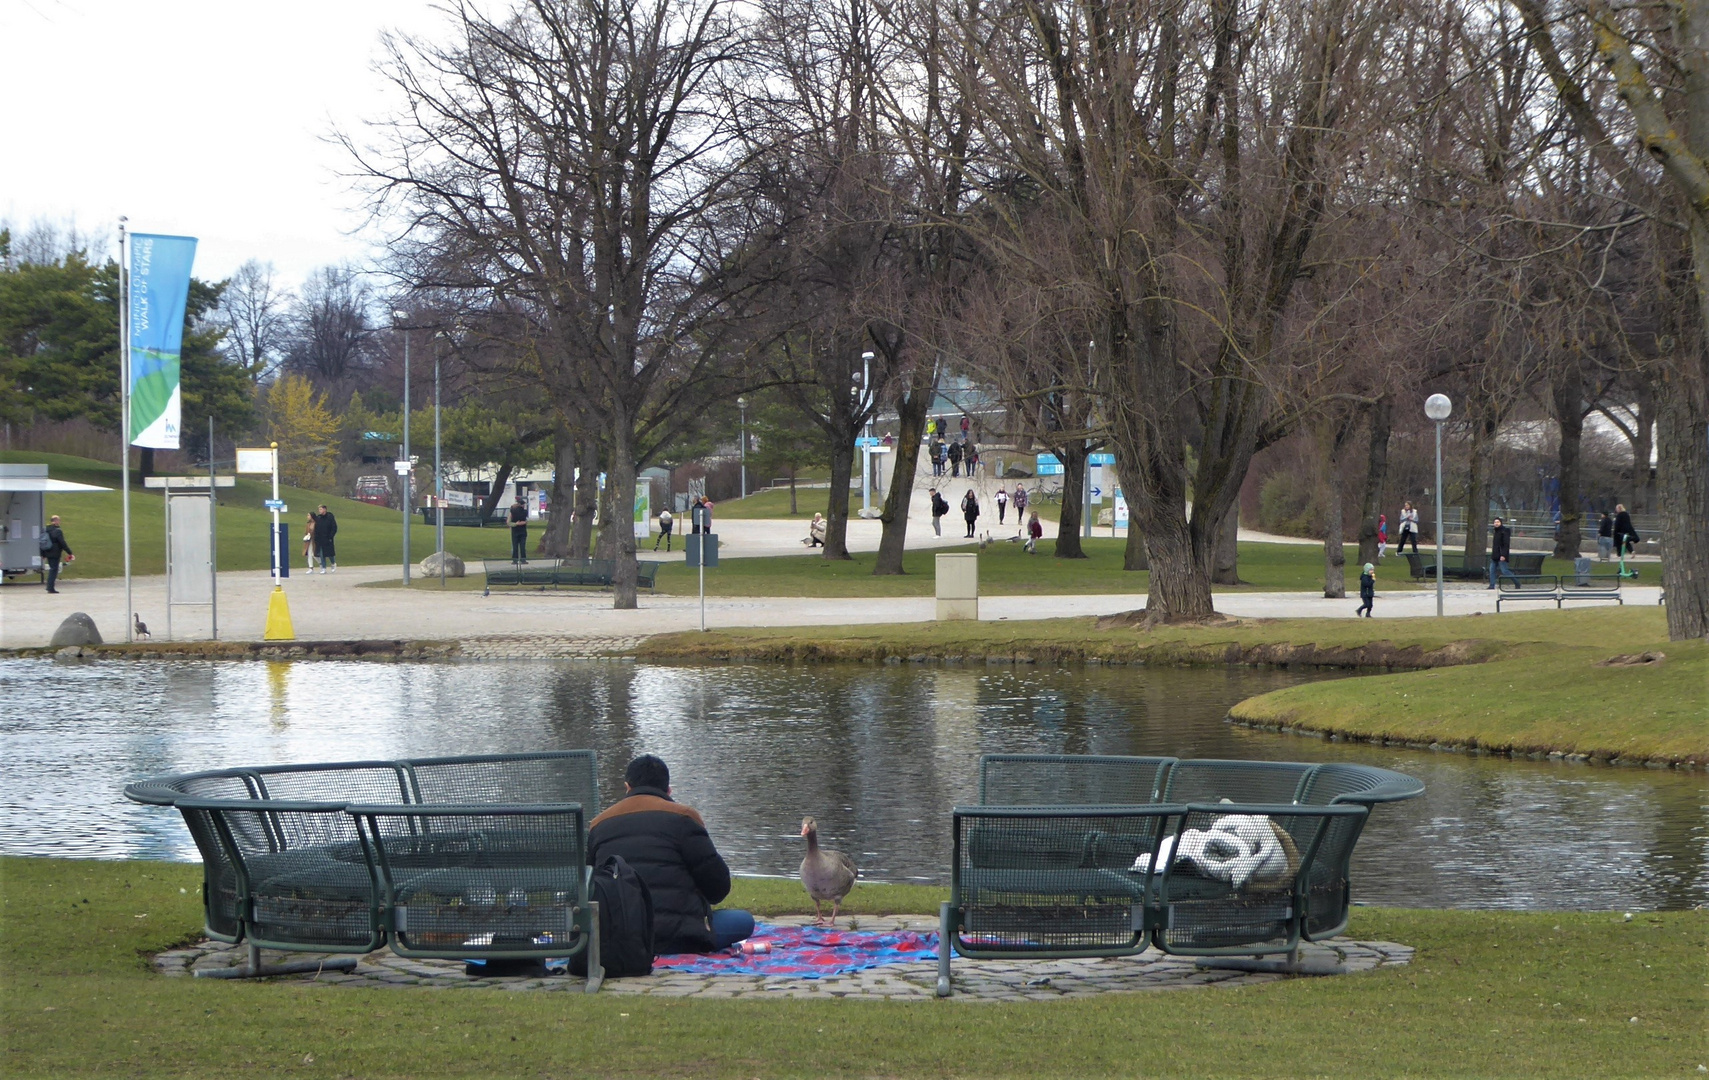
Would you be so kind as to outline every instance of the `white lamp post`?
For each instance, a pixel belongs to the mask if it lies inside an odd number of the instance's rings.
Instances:
[[[398,465],[402,495],[402,583],[407,587],[410,581],[410,536],[411,488],[412,484],[409,425],[410,399],[410,384],[409,327],[400,325],[404,341],[404,371],[402,413],[403,439],[402,459]],[[397,323],[403,323],[408,317],[408,313],[402,310],[394,310],[392,314]]]
[[[747,402],[745,398],[739,396],[737,400],[741,421],[741,448],[740,452],[741,486],[741,496],[744,500],[747,496],[747,482],[745,460],[748,440],[746,430],[746,414]]]
[[[862,458],[863,476],[862,484],[863,500],[863,516],[870,511],[871,503],[872,458],[870,440],[872,436],[872,425],[870,381],[870,366],[875,354],[871,351],[864,351],[861,357],[863,364],[859,407],[867,413],[864,429],[864,435],[867,441],[862,448]]]
[[[1428,418],[1434,422],[1436,434],[1435,479],[1435,531],[1436,547],[1437,615],[1441,617],[1444,613],[1443,543],[1442,530],[1443,509],[1442,498],[1442,426],[1451,414],[1451,401],[1446,395],[1438,393],[1429,396],[1425,403],[1425,411]]]

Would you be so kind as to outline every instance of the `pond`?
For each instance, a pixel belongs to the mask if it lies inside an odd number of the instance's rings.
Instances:
[[[790,875],[800,861],[799,819],[813,813],[828,840],[854,854],[869,880],[945,882],[951,806],[977,801],[977,758],[984,752],[1064,752],[1367,762],[1414,774],[1428,785],[1422,799],[1377,809],[1356,852],[1353,880],[1357,902],[1414,907],[1680,909],[1709,904],[1709,786],[1702,774],[1524,761],[1355,745],[1247,730],[1224,722],[1228,707],[1244,697],[1303,681],[1300,673],[1238,669],[854,666],[666,666],[621,662],[456,664],[139,662],[65,666],[34,660],[0,660],[0,852],[19,855],[196,860],[196,852],[177,814],[126,803],[122,784],[151,774],[238,765],[593,747],[599,753],[605,802],[620,794],[622,766],[634,753],[657,752],[671,764],[678,798],[700,809],[733,870]]]

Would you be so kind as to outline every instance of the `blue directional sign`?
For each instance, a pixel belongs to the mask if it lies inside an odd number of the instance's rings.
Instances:
[[[855,441],[855,445],[857,449],[869,449],[882,445],[882,439],[878,437],[858,437]]]
[[[1091,489],[1091,496],[1094,501],[1101,500],[1102,494],[1102,489],[1098,486],[1093,486]]]
[[[264,502],[265,509],[272,511],[278,511],[283,512],[287,510],[287,505],[283,500],[269,499]]]
[[[1036,476],[1051,476],[1063,474],[1063,467],[1057,456],[1051,453],[1041,453],[1036,456]]]
[[[1115,455],[1112,453],[1093,453],[1088,456],[1088,464],[1094,466],[1113,466],[1115,463]]]

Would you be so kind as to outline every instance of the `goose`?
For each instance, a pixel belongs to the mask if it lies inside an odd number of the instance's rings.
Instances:
[[[819,847],[816,820],[810,816],[803,818],[800,835],[807,839],[808,851],[800,866],[801,879],[815,906],[815,925],[825,925],[820,905],[826,900],[832,903],[831,923],[835,923],[841,900],[846,897],[854,885],[858,871],[853,859],[844,852]]]

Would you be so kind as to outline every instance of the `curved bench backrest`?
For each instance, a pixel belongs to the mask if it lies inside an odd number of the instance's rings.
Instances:
[[[413,797],[409,802],[443,804],[496,803],[519,804],[576,803],[585,808],[589,816],[598,813],[599,804],[596,754],[590,750],[526,754],[464,756],[413,760],[407,763],[413,780]],[[363,799],[366,803],[390,801]]]
[[[1239,803],[1292,803],[1298,801],[1309,777],[1319,766],[1305,763],[1206,759],[1188,759],[1176,762],[1170,769],[1159,800],[1167,803],[1218,802],[1224,799]]]
[[[1157,802],[1162,779],[1175,758],[1103,755],[990,754],[981,757],[980,804],[990,806],[1102,806],[1143,805]]]
[[[1331,762],[1318,767],[1309,780],[1301,801],[1312,804],[1326,804],[1356,802],[1370,805],[1413,798],[1423,793],[1424,783],[1411,776],[1395,771],[1372,766]]]
[[[324,764],[264,766],[255,768],[253,773],[260,787],[258,798],[308,802],[408,802],[410,798],[404,763],[391,761],[370,761]]]

